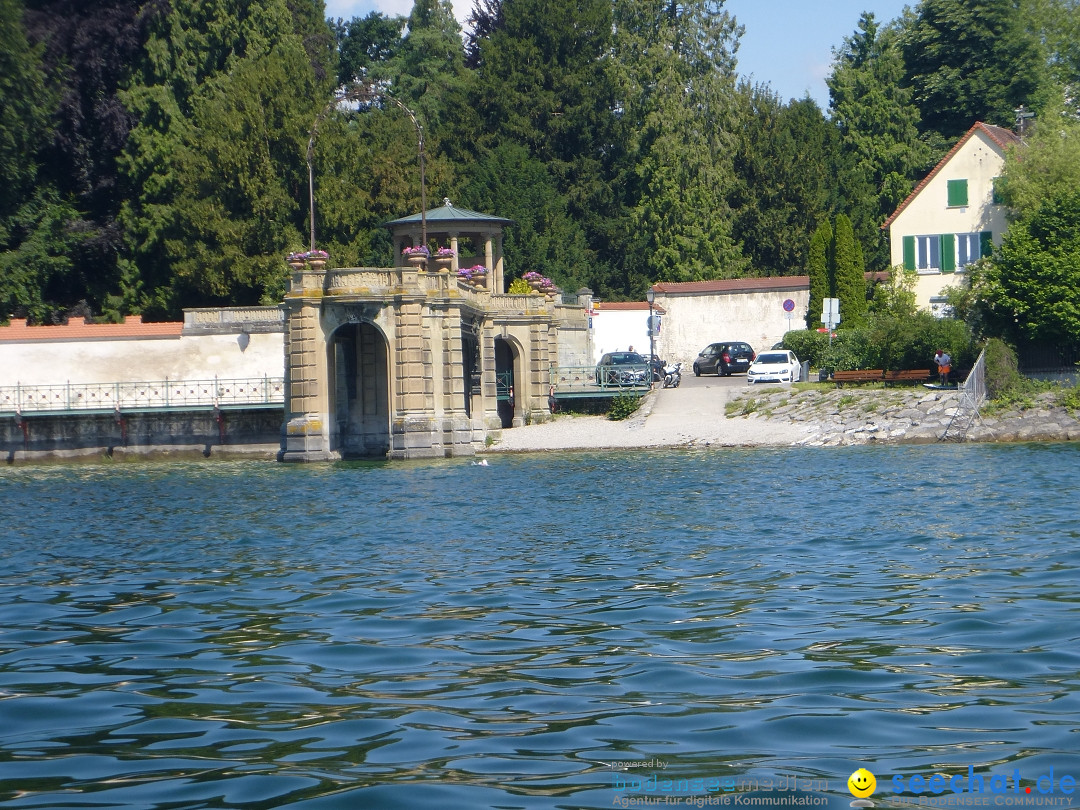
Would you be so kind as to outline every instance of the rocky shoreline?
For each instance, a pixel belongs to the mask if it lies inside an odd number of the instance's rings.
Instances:
[[[861,389],[851,388],[792,391],[744,392],[730,400],[726,408],[730,418],[777,420],[812,425],[807,437],[796,443],[807,446],[832,446],[875,443],[932,443],[942,439],[961,406],[961,393],[955,390],[929,390],[921,386],[916,388]],[[1080,441],[1080,418],[1063,407],[1054,405],[1052,393],[1037,396],[1033,408],[1001,410],[984,407],[970,423],[963,440],[978,442],[1046,441]]]

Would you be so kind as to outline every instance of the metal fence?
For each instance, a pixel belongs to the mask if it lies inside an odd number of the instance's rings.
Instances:
[[[958,387],[959,398],[957,409],[941,437],[940,441],[964,441],[968,431],[976,419],[981,419],[978,411],[987,398],[987,391],[985,377],[985,348],[979,356],[964,382]]]
[[[550,382],[554,397],[608,397],[623,393],[645,393],[651,389],[649,365],[575,366],[553,366],[550,372]]]
[[[0,386],[0,412],[25,414],[100,411],[162,410],[166,409],[179,410],[214,407],[237,407],[280,406],[284,404],[284,377],[265,377],[259,378],[164,381],[45,385],[28,385]]]

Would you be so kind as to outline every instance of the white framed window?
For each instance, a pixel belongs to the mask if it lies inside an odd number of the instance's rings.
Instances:
[[[940,255],[940,235],[923,235],[915,237],[916,269],[920,272],[940,272],[941,268]]]
[[[931,296],[929,300],[931,314],[936,318],[941,318],[952,317],[954,313],[953,308],[949,305],[945,296]]]
[[[981,233],[956,234],[956,242],[957,256],[956,269],[960,271],[969,264],[978,260],[981,256]]]

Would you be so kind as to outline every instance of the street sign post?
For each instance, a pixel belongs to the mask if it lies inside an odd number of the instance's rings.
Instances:
[[[821,320],[825,324],[829,331],[829,344],[831,348],[831,343],[833,331],[840,321],[839,302],[839,298],[825,298],[823,301],[822,315]]]
[[[788,322],[787,331],[792,331],[792,324],[793,314],[795,307],[795,302],[789,298],[783,302],[783,307]]]

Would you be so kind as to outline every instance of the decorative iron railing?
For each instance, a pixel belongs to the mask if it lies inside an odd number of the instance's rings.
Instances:
[[[284,377],[265,377],[259,378],[163,381],[44,385],[28,385],[0,386],[0,412],[21,413],[172,409],[179,410],[192,408],[284,405]]]
[[[649,369],[648,365],[642,364],[629,365],[579,366],[560,366],[552,365],[550,371],[550,382],[555,396],[606,396],[626,392],[644,393],[651,389]]]

